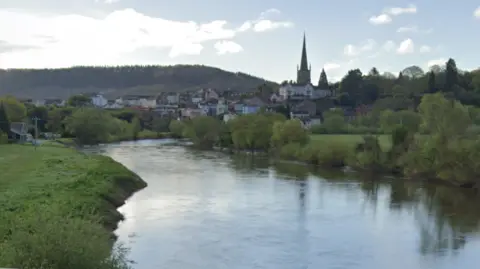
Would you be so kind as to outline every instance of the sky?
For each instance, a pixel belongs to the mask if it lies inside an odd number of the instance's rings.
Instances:
[[[312,68],[312,81],[317,82],[321,69],[325,68],[330,81],[338,81],[349,69],[359,68],[365,73],[374,66],[381,72],[397,73],[407,66],[417,65],[425,69],[434,64],[442,64],[449,58],[455,59],[460,69],[469,70],[479,67],[478,47],[480,43],[480,2],[476,0],[451,1],[443,0],[419,0],[414,2],[399,0],[331,0],[299,0],[295,1],[279,0],[241,0],[75,0],[0,0],[0,68],[53,68],[79,65],[188,64],[204,64],[232,71],[238,71],[276,81],[295,79],[297,66],[300,62],[303,33],[306,33],[308,58]]]

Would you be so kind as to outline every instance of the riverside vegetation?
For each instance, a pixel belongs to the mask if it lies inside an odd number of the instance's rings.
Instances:
[[[300,120],[288,120],[281,114],[265,112],[240,116],[225,123],[211,117],[202,116],[186,121],[171,121],[170,130],[175,136],[189,138],[197,148],[208,149],[217,147],[234,151],[267,153],[273,157],[290,160],[294,160],[327,167],[339,167],[348,166],[358,170],[379,173],[395,173],[408,178],[423,180],[438,180],[458,186],[467,187],[479,187],[480,165],[480,146],[478,122],[480,114],[478,108],[466,106],[455,100],[448,99],[441,93],[424,95],[418,107],[418,112],[406,110],[397,112],[385,110],[377,120],[368,115],[358,118],[353,122],[347,124],[342,116],[335,111],[325,114],[324,125],[313,128],[314,132],[318,129],[334,132],[346,129],[355,130],[362,122],[375,120],[380,123],[374,134],[367,134],[363,136],[353,135],[312,135],[303,128]]]
[[[0,229],[0,266],[27,269],[49,268],[47,269],[128,268],[129,264],[125,258],[125,249],[116,246],[112,254],[112,233],[122,216],[116,209],[134,192],[146,186],[138,176],[110,158],[98,155],[86,155],[69,148],[50,145],[35,147],[28,145],[0,145]]]

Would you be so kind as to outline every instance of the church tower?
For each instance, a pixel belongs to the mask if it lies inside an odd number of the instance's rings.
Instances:
[[[311,66],[308,66],[307,54],[306,47],[306,37],[304,32],[303,41],[303,45],[301,57],[300,67],[297,66],[297,84],[305,85],[309,83],[311,83]]]

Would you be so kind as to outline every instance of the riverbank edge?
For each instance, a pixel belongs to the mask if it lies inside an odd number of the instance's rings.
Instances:
[[[447,180],[426,176],[419,175],[407,176],[400,172],[395,170],[385,168],[376,170],[360,169],[362,168],[348,165],[346,159],[343,160],[341,164],[333,165],[327,165],[317,164],[297,159],[287,158],[283,158],[271,152],[257,151],[253,152],[246,150],[236,150],[229,148],[214,147],[213,149],[207,149],[207,151],[215,151],[225,153],[231,155],[256,156],[264,157],[278,163],[284,163],[301,165],[313,167],[317,169],[337,170],[345,173],[345,170],[362,175],[368,175],[378,179],[392,177],[396,179],[411,182],[425,183],[464,189],[478,189],[475,184],[469,182],[464,184],[456,184]],[[195,148],[196,146],[184,144],[180,146]],[[352,158],[351,154],[348,158]]]

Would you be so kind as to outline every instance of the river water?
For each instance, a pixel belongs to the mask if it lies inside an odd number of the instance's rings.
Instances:
[[[126,217],[116,232],[120,241],[130,248],[129,258],[134,261],[135,269],[247,269],[251,268],[280,269],[320,268],[405,269],[480,268],[480,238],[478,232],[480,220],[480,200],[470,193],[442,186],[425,186],[393,180],[375,180],[352,173],[316,171],[303,165],[271,162],[246,156],[231,156],[216,152],[200,152],[171,144],[168,140],[118,143],[91,149],[112,157],[137,173],[148,183],[148,187],[132,196],[120,210]]]

